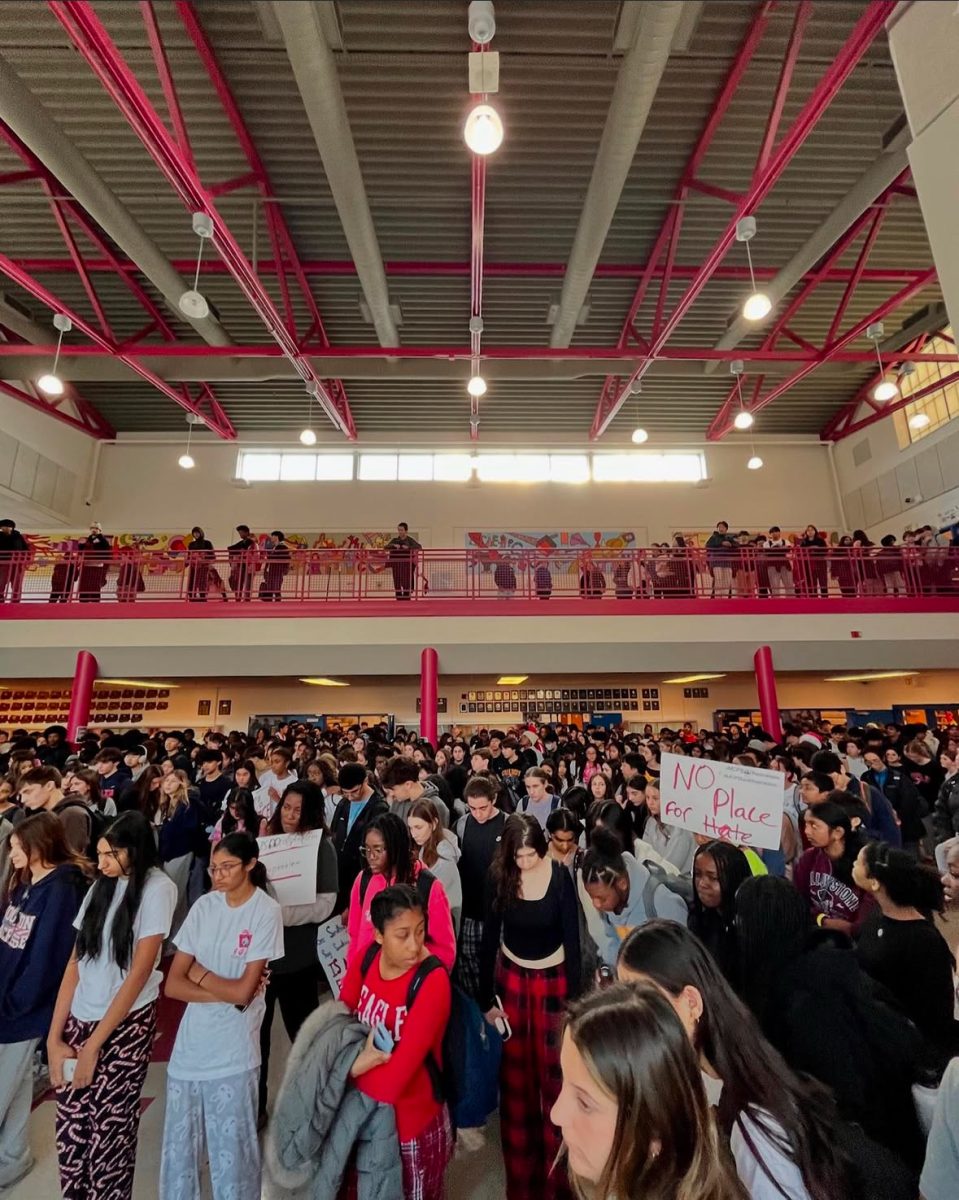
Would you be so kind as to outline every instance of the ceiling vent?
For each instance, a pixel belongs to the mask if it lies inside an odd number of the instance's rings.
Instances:
[[[871,445],[868,438],[864,438],[852,448],[852,457],[854,465],[858,467],[865,465],[872,457]]]

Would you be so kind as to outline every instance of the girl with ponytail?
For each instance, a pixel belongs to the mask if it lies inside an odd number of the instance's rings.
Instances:
[[[257,1137],[258,1085],[260,1057],[259,1031],[264,1015],[268,963],[284,954],[281,906],[266,893],[266,871],[258,856],[258,842],[247,832],[239,831],[224,836],[213,850],[210,871],[212,890],[195,903],[175,938],[176,951],[165,989],[167,996],[187,1003],[168,1066],[167,1098],[159,1184],[160,1200],[193,1195],[193,1181],[199,1178],[204,1144],[211,1164],[214,1199],[259,1200],[261,1189],[260,1159]]]
[[[942,1066],[959,1048],[956,1023],[953,1018],[954,999],[951,952],[933,920],[933,912],[943,913],[944,897],[942,882],[934,869],[916,863],[911,856],[884,843],[871,842],[860,851],[853,868],[854,883],[876,901],[876,908],[864,921],[857,945],[857,956],[861,967],[892,993],[923,1036],[935,1062]]]

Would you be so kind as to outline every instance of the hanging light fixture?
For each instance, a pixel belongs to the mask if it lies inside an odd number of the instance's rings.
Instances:
[[[734,428],[741,431],[747,430],[754,425],[754,415],[746,409],[741,388],[741,377],[744,370],[744,360],[733,360],[730,364],[730,373],[736,377],[736,386],[740,407],[733,421]]]
[[[190,452],[192,429],[194,425],[204,423],[203,418],[194,413],[188,413],[186,418],[188,426],[188,432],[187,443],[185,451],[178,459],[178,464],[182,469],[189,470],[195,467],[195,461]]]
[[[473,153],[484,156],[495,152],[502,143],[504,134],[502,120],[494,107],[487,103],[480,103],[471,109],[464,126],[464,138],[468,147]]]
[[[637,380],[631,384],[630,392],[637,397],[636,408],[637,425],[633,430],[631,436],[631,440],[633,444],[642,445],[648,441],[649,433],[639,423],[639,417],[640,403],[638,398],[642,391],[641,381]]]
[[[486,394],[487,390],[487,384],[484,378],[477,372],[472,375],[467,384],[467,390],[469,395],[475,398],[479,398]]]
[[[192,227],[199,240],[199,248],[193,288],[184,292],[179,298],[178,306],[183,314],[195,320],[206,318],[210,313],[209,303],[198,289],[198,285],[204,242],[213,236],[213,220],[204,212],[195,212],[192,216]]]
[[[877,321],[867,326],[866,335],[874,344],[881,377],[871,393],[874,400],[881,402],[887,402],[893,400],[899,393],[898,381],[887,376],[885,367],[882,361],[879,345],[884,336],[884,325],[882,321]]]
[[[58,364],[64,334],[72,329],[72,320],[63,314],[55,313],[53,317],[53,324],[59,334],[53,367],[51,372],[41,375],[37,381],[37,387],[48,396],[57,397],[64,395],[65,385],[57,373]]]
[[[743,316],[750,321],[758,321],[764,319],[772,309],[772,301],[766,293],[757,290],[749,243],[755,235],[757,228],[755,217],[742,217],[737,223],[736,230],[736,239],[745,244],[750,275],[752,291],[743,306]]]
[[[931,422],[930,416],[925,412],[917,412],[910,417],[908,421],[909,427],[914,430],[921,430],[927,428]]]
[[[306,390],[309,398],[308,407],[308,418],[306,426],[299,435],[300,443],[306,446],[314,446],[317,441],[317,436],[312,427],[312,413],[313,401],[316,395],[316,384],[308,384]]]
[[[750,470],[757,470],[762,468],[764,464],[762,458],[754,452],[747,463],[747,468]]]

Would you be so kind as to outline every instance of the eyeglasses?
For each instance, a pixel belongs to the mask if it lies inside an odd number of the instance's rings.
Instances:
[[[385,846],[367,846],[365,845],[360,848],[360,853],[363,857],[370,858],[376,858],[386,854],[386,850]]]
[[[213,878],[232,872],[236,867],[244,865],[238,860],[211,865],[208,869],[208,874]]]

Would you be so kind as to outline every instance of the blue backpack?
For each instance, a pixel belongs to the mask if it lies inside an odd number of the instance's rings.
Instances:
[[[443,1063],[441,1068],[432,1053],[428,1054],[424,1064],[429,1075],[436,1100],[447,1104],[453,1129],[482,1127],[498,1105],[498,1088],[502,1041],[498,1032],[488,1024],[475,1001],[451,982],[451,1001],[450,1014],[443,1040]],[[445,970],[443,963],[433,954],[420,964],[409,985],[405,1004],[409,1013],[423,983],[435,969]],[[376,942],[367,949],[362,964],[362,976],[367,974],[381,948]]]

